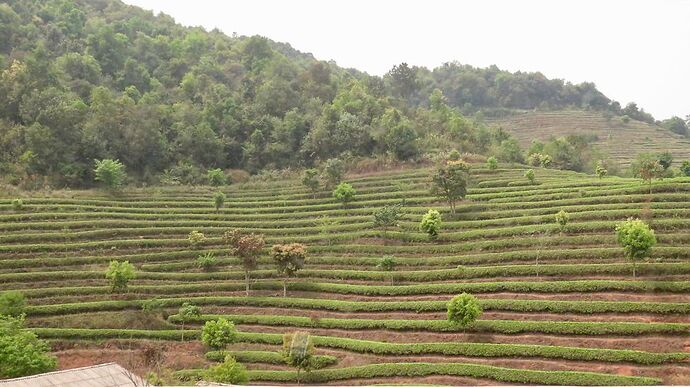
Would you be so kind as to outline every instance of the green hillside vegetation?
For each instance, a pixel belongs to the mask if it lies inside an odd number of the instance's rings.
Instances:
[[[0,291],[15,290],[26,296],[26,325],[41,338],[49,341],[60,364],[67,364],[76,356],[96,356],[108,347],[107,357],[143,375],[153,372],[166,383],[192,383],[210,373],[205,370],[230,355],[248,368],[246,375],[252,383],[424,383],[442,380],[447,384],[510,383],[581,385],[687,384],[690,380],[688,341],[690,337],[690,221],[690,179],[674,178],[652,181],[653,193],[638,179],[594,176],[552,169],[534,168],[535,184],[527,184],[522,167],[499,163],[494,169],[470,163],[470,186],[452,214],[446,201],[428,190],[435,170],[428,168],[346,175],[342,178],[358,192],[345,207],[332,196],[329,188],[309,189],[298,177],[265,181],[256,178],[230,186],[123,188],[116,196],[99,190],[39,192],[23,195],[21,209],[12,205],[13,197],[0,198]],[[615,226],[629,217],[640,218],[654,230],[657,242],[646,259],[630,261],[616,238]],[[298,374],[282,357],[283,333],[310,332],[313,349],[312,361]],[[462,292],[474,295],[483,313],[467,326],[447,321],[447,301]],[[219,340],[221,349],[201,346],[203,323],[221,318],[234,323],[237,332]],[[304,267],[287,277],[277,271],[272,251],[302,250],[306,246]],[[249,272],[249,296],[238,238],[255,234],[266,240]],[[106,274],[113,261],[130,263],[134,269],[124,286],[114,289]],[[437,209],[443,221],[433,241],[418,226],[428,209]],[[400,213],[386,229],[375,222],[386,204]],[[132,360],[131,351],[149,354],[150,362]],[[214,199],[219,190],[227,196],[223,206],[217,209]],[[209,266],[199,266],[198,256],[214,256]],[[164,353],[184,353],[184,362],[168,356]],[[204,235],[191,242],[191,231]],[[385,257],[395,265],[381,266]]]
[[[648,152],[655,153],[670,152],[679,166],[680,161],[690,159],[690,138],[671,131],[658,125],[635,120],[626,120],[621,117],[599,112],[575,110],[553,112],[545,111],[525,111],[490,120],[490,123],[500,126],[517,139],[523,148],[528,148],[534,140],[548,141],[551,137],[563,137],[571,135],[577,135],[589,137],[603,159],[608,160],[611,164],[619,167],[623,173],[630,165],[637,154]]]
[[[13,0],[0,3],[0,25],[3,37],[0,46],[0,171],[5,182],[31,189],[43,187],[88,187],[94,183],[94,160],[119,160],[128,173],[130,184],[204,184],[208,169],[230,172],[230,182],[264,170],[308,167],[321,164],[330,158],[427,161],[440,151],[456,150],[498,157],[500,161],[521,161],[522,157],[507,133],[485,125],[482,116],[495,116],[511,109],[586,109],[653,122],[653,117],[634,106],[622,107],[599,92],[592,83],[573,84],[536,73],[509,73],[494,66],[483,69],[450,62],[432,70],[400,63],[382,78],[351,70],[297,51],[288,44],[274,42],[258,36],[228,36],[218,31],[181,27],[169,15],[159,15],[113,0],[45,0],[33,2]],[[668,130],[682,130],[674,120]]]

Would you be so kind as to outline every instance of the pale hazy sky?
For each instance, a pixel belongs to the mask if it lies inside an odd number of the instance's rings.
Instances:
[[[431,68],[452,60],[483,67],[493,64],[511,71],[540,71],[550,78],[560,78],[576,83],[591,80],[609,97],[625,104],[632,100],[659,119],[690,114],[690,0],[567,0],[488,0],[465,1],[421,0],[417,1],[373,0],[247,0],[243,1],[181,0],[123,0],[127,3],[168,14],[183,25],[217,28],[228,34],[252,35],[258,34],[274,40],[289,43],[298,50],[312,53],[318,59],[336,61],[340,66],[356,68],[380,76],[400,61]]]

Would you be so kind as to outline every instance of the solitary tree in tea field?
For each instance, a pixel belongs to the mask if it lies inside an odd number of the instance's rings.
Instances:
[[[250,286],[250,272],[256,269],[257,265],[257,260],[263,250],[265,245],[264,236],[259,234],[250,234],[244,235],[238,230],[232,230],[224,233],[224,241],[230,245],[233,254],[240,258],[242,266],[245,272],[246,295],[249,296]]]
[[[447,319],[452,323],[465,327],[475,321],[482,313],[482,309],[477,300],[473,295],[467,293],[463,293],[452,298],[447,305]]]
[[[292,243],[290,244],[274,245],[272,248],[271,254],[274,260],[278,272],[283,278],[283,296],[286,297],[287,291],[287,278],[294,276],[297,271],[303,268],[306,257],[306,249],[305,245],[298,243]]]
[[[445,165],[438,168],[432,177],[432,193],[446,201],[449,205],[452,214],[455,214],[455,205],[457,201],[465,197],[467,192],[467,187],[469,179],[469,165],[461,161],[448,161]]]
[[[286,333],[283,337],[283,349],[282,354],[287,364],[297,369],[297,382],[300,383],[300,370],[308,371],[311,369],[313,353],[313,346],[311,336],[306,332],[295,332],[293,333]]]
[[[617,239],[623,248],[625,256],[633,262],[633,277],[636,277],[636,261],[644,259],[650,255],[652,247],[657,243],[654,231],[644,221],[637,219],[630,218],[618,224],[616,228]]]

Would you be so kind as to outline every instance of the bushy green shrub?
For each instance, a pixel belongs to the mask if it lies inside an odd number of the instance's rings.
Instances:
[[[209,185],[214,186],[222,186],[227,184],[227,177],[221,168],[214,169],[209,169],[207,172],[207,177]]]
[[[124,183],[126,179],[125,166],[118,160],[104,159],[102,160],[95,160],[95,180],[101,182],[108,190],[114,190],[120,188]]]
[[[207,252],[209,253],[202,254],[198,256],[195,263],[201,269],[205,271],[209,271],[213,269],[213,267],[217,264],[217,260],[215,256],[212,252]]]
[[[237,333],[233,322],[227,320],[223,318],[218,318],[220,319],[207,321],[203,327],[201,335],[201,339],[204,344],[215,349],[222,349],[227,345],[235,341]]]
[[[204,373],[203,376],[205,380],[215,382],[235,385],[240,384],[245,384],[249,382],[249,380],[246,368],[235,360],[231,355],[227,355],[221,364],[209,367]]]
[[[441,217],[440,213],[436,210],[429,210],[422,218],[419,228],[420,228],[420,231],[427,233],[429,237],[429,239],[434,240],[437,238],[440,231],[441,225]]]
[[[22,315],[25,311],[26,305],[26,300],[23,294],[19,291],[8,290],[0,293],[0,316],[5,316],[18,317]]]
[[[36,334],[31,331],[24,328],[24,322],[23,317],[16,318],[11,316],[4,316],[0,315],[0,379],[21,377],[51,371],[56,368],[56,358],[50,355],[50,348],[46,342],[37,338]]]
[[[109,281],[111,288],[113,292],[123,291],[127,290],[127,287],[130,280],[135,278],[135,267],[128,261],[111,261],[104,277]]]
[[[448,302],[447,309],[447,318],[450,322],[464,327],[474,322],[482,313],[482,309],[475,297],[467,293],[463,293],[454,297]]]
[[[187,239],[192,248],[199,248],[200,246],[206,242],[206,238],[204,234],[198,231],[195,230],[190,232]]]
[[[354,188],[350,184],[343,182],[338,185],[333,192],[333,196],[337,201],[341,203],[345,206],[354,199],[356,192]]]

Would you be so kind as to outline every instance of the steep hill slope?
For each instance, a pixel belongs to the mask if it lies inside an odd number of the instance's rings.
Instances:
[[[690,178],[677,178],[655,183],[652,197],[638,180],[615,178],[595,179],[582,174],[537,169],[537,185],[525,185],[524,170],[507,168],[492,171],[476,165],[472,173],[475,184],[453,218],[428,191],[429,170],[421,169],[352,176],[347,179],[358,192],[354,202],[344,208],[323,191],[316,199],[296,180],[228,186],[226,207],[215,213],[211,187],[131,189],[115,197],[96,191],[67,191],[24,198],[24,209],[14,211],[8,198],[0,200],[0,290],[19,289],[29,298],[28,322],[42,338],[50,338],[61,367],[116,361],[141,373],[156,368],[145,360],[163,346],[163,367],[176,371],[175,378],[194,379],[202,368],[223,357],[223,353],[210,353],[198,342],[201,322],[223,316],[235,322],[241,334],[228,350],[249,368],[252,383],[296,382],[297,374],[282,364],[278,353],[283,333],[301,330],[313,333],[319,367],[301,378],[308,383],[374,384],[379,383],[485,384],[508,383],[581,385],[690,384]],[[287,299],[267,251],[259,260],[250,298],[244,295],[243,271],[220,237],[224,231],[234,227],[265,234],[267,244],[300,242],[308,245],[309,258],[305,268],[289,283]],[[652,224],[659,241],[649,262],[639,264],[636,279],[613,235],[614,223],[631,216],[642,216]],[[445,322],[445,304],[450,297],[463,291],[477,295],[485,311],[479,322],[465,329]],[[124,294],[111,293],[103,274],[110,260],[128,260],[136,266],[137,276]],[[404,216],[399,229],[384,232],[373,227],[371,211],[385,204],[398,203],[405,198]],[[431,243],[418,229],[420,217],[430,208],[439,208],[445,218],[439,240]],[[201,306],[202,315],[183,324],[175,314],[184,301]],[[197,255],[213,251],[219,260],[212,272],[199,269],[195,262]],[[207,241],[194,249],[186,238],[193,229],[205,233]],[[559,232],[553,215],[562,209],[570,212],[570,223]],[[398,263],[393,273],[376,268],[383,256],[393,256]],[[160,299],[163,311],[142,312],[143,300]]]
[[[503,118],[490,120],[491,123],[498,125],[509,131],[526,149],[534,139],[544,141],[550,138],[571,135],[594,135],[597,139],[594,143],[597,148],[624,167],[628,166],[637,154],[644,152],[659,152],[668,151],[672,153],[677,164],[683,160],[690,160],[690,139],[674,133],[661,127],[634,120],[624,123],[620,117],[606,115],[600,112],[572,110],[565,111],[543,112],[532,111],[519,113]]]

